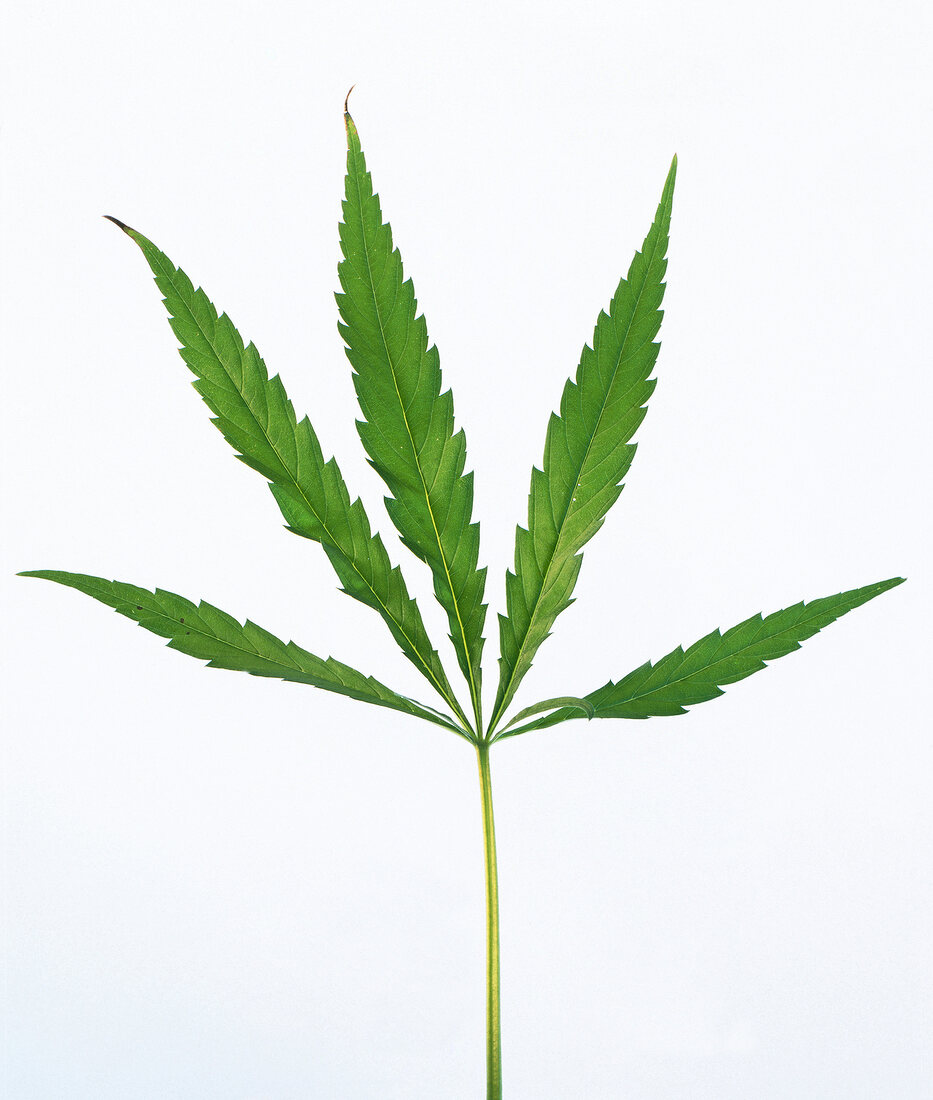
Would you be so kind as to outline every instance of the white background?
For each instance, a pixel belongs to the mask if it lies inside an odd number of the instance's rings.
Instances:
[[[680,154],[658,382],[625,493],[586,554],[575,605],[561,617],[516,700],[587,691],[720,625],[898,574],[910,580],[685,718],[570,724],[505,743],[493,756],[501,876],[505,1095],[511,1100],[868,1100],[930,1097],[931,1008],[929,790],[931,131],[929,5],[842,3],[256,3],[67,4],[61,1],[8,8],[2,38],[4,456],[5,964],[4,1095],[14,1100],[477,1100],[484,1091],[483,892],[478,785],[469,747],[441,729],[318,691],[201,667],[82,595],[12,574],[31,567],[80,570],[201,598],[427,699],[417,676],[371,611],[341,595],[321,549],[286,533],[263,480],[234,460],[193,390],[142,256],[101,214],[111,212],[151,236],[259,346],[403,565],[445,659],[444,625],[422,569],[393,536],[353,427],[355,403],[334,306],[347,87],[372,170],[466,430],[488,574],[487,688],[494,688],[503,579],[549,413],[653,215],[672,152]]]

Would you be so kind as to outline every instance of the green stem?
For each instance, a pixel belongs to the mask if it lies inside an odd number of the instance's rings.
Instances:
[[[502,1100],[501,1059],[500,990],[498,885],[494,818],[489,758],[490,744],[481,741],[477,746],[477,751],[482,801],[486,890],[487,1004],[486,1022],[487,1026],[486,1060],[487,1066],[487,1100]]]

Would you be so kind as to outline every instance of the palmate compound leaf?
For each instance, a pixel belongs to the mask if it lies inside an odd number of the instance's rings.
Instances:
[[[285,643],[249,620],[243,625],[225,612],[206,602],[196,604],[176,594],[160,589],[154,592],[129,584],[88,575],[52,570],[27,571],[18,575],[46,579],[78,590],[109,606],[151,632],[169,639],[169,647],[208,662],[208,667],[236,670],[313,686],[415,716],[439,724],[465,737],[463,732],[444,715],[396,693],[375,679],[366,676],[333,658],[321,659],[291,642]]]
[[[473,474],[464,472],[466,444],[463,430],[455,432],[452,391],[443,392],[437,347],[429,347],[425,319],[418,315],[413,283],[405,277],[389,224],[384,222],[353,119],[345,112],[348,147],[346,186],[340,237],[344,258],[338,269],[343,293],[336,296],[343,323],[339,326],[354,373],[354,382],[364,419],[356,424],[372,465],[392,492],[385,505],[405,545],[432,569],[435,594],[447,614],[451,639],[470,690],[477,730],[481,732],[481,657],[486,606],[483,602],[486,568],[478,569],[479,525],[472,522]]]
[[[642,719],[654,716],[669,716],[687,713],[684,708],[723,695],[722,686],[732,684],[766,667],[766,663],[800,648],[800,644],[849,611],[902,583],[904,579],[898,577],[806,603],[802,602],[764,617],[758,613],[722,634],[718,628],[685,650],[679,646],[655,664],[647,662],[616,683],[610,682],[583,698],[593,707],[592,717]],[[583,715],[578,708],[561,707],[542,718],[513,730],[502,731],[502,738],[554,725]]]
[[[630,467],[636,448],[630,441],[647,412],[645,406],[656,384],[650,376],[660,346],[654,339],[661,325],[667,248],[677,161],[674,157],[655,218],[640,252],[636,253],[625,279],[621,280],[608,310],[598,316],[592,347],[584,346],[576,376],[565,384],[558,415],[552,414],[548,425],[542,469],[532,471],[527,530],[517,527],[514,571],[506,574],[507,616],[500,615],[500,680],[489,730],[493,731],[560,612],[568,606],[583,557],[579,551],[601,526],[609,509],[621,493],[621,482]]]
[[[334,457],[325,462],[316,434],[307,417],[299,422],[278,375],[270,377],[254,343],[246,344],[226,314],[219,315],[202,288],[195,289],[188,276],[147,238],[115,218],[110,218],[139,246],[153,272],[179,343],[181,356],[197,378],[193,384],[215,416],[213,421],[243,462],[265,476],[291,531],[322,544],[347,594],[375,609],[383,618],[405,655],[422,673],[462,721],[467,724],[435,650],[431,644],[415,600],[410,597],[399,569],[392,566],[379,534],[373,534],[361,500],[352,501]]]

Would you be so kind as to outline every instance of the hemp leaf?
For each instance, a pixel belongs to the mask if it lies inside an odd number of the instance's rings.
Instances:
[[[348,147],[337,300],[343,337],[362,414],[356,426],[370,462],[387,485],[386,509],[405,547],[429,567],[465,686],[466,706],[452,686],[404,578],[371,526],[360,498],[353,499],[334,457],[326,461],[309,418],[298,419],[278,374],[270,377],[257,350],[168,257],[141,233],[109,217],[138,246],[155,277],[186,364],[215,424],[240,459],[266,479],[290,531],[321,544],[345,593],[373,609],[439,699],[438,707],[408,698],[332,657],[322,658],[209,604],[84,574],[43,569],[22,573],[78,589],[167,640],[170,647],[219,667],[311,685],[438,724],[470,743],[476,752],[482,793],[487,907],[487,1100],[501,1099],[498,891],[489,750],[495,742],[574,719],[634,719],[679,715],[791,651],[842,615],[904,581],[897,577],[748,619],[723,633],[718,629],[585,695],[566,694],[540,701],[506,718],[514,696],[559,615],[571,602],[585,544],[595,535],[621,491],[637,447],[632,442],[653,391],[677,159],[671,163],[653,224],[595,329],[548,425],[542,467],[532,469],[527,527],[517,527],[514,566],[506,575],[506,614],[499,614],[499,681],[488,725],[483,720],[482,675],[485,567],[479,567],[479,524],[473,520],[473,474],[466,471],[465,431],[456,428],[452,391],[443,389],[438,350],[428,342],[428,330],[372,184],[355,124],[344,106]]]

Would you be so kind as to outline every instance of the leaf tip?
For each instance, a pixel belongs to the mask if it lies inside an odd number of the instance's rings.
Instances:
[[[354,142],[359,143],[359,137],[357,129],[348,109],[348,103],[349,97],[355,87],[353,84],[348,92],[344,104],[344,119],[347,135],[348,145],[352,146]]]
[[[668,203],[671,201],[678,168],[678,157],[674,153],[665,184],[664,191],[662,197],[662,203]]]
[[[116,225],[126,233],[130,233],[135,232],[127,224],[114,216],[108,215],[102,215],[105,219],[110,221]]]

